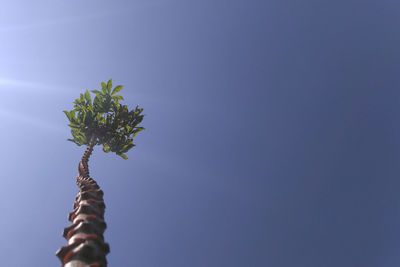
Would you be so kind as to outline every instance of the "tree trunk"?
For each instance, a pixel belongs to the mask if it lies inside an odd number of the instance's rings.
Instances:
[[[74,203],[74,210],[69,215],[69,220],[73,223],[64,229],[63,235],[67,240],[67,245],[58,250],[56,254],[62,262],[62,267],[107,267],[106,255],[109,251],[109,245],[104,242],[103,234],[106,228],[106,224],[104,221],[104,215],[105,205],[103,199],[103,192],[99,187],[95,180],[89,177],[88,160],[93,150],[95,137],[93,135],[88,146],[79,164],[78,168],[79,174],[77,178],[77,184],[79,188],[79,192]]]

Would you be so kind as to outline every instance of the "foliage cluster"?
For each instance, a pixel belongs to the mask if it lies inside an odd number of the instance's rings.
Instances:
[[[94,145],[103,145],[103,151],[107,153],[111,151],[127,160],[126,152],[135,146],[132,139],[141,131],[145,128],[137,126],[142,122],[143,118],[142,112],[143,108],[136,107],[135,109],[129,110],[127,105],[123,105],[119,101],[123,100],[123,96],[116,94],[123,89],[123,86],[119,85],[112,89],[112,78],[107,83],[101,82],[101,90],[91,90],[95,95],[93,101],[88,90],[73,102],[75,107],[70,111],[63,111],[70,122],[71,132],[73,138],[68,140],[73,142],[79,146],[88,145],[92,137],[94,138]]]

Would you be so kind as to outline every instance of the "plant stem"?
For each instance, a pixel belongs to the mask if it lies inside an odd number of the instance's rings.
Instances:
[[[83,177],[84,178],[90,177],[89,172],[88,162],[91,155],[93,151],[95,143],[96,137],[97,136],[93,133],[89,142],[88,146],[83,155],[80,162],[79,161],[78,170],[79,176]]]

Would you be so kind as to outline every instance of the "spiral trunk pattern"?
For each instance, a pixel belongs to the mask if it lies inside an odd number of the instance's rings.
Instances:
[[[95,139],[96,139],[95,135],[92,135],[87,148],[84,153],[80,162],[78,166],[78,170],[79,176],[83,177],[85,178],[90,177],[89,172],[88,162],[91,155],[93,151],[95,143]]]
[[[103,234],[106,228],[106,224],[104,218],[105,205],[103,199],[103,192],[99,187],[95,180],[89,177],[88,160],[93,150],[94,142],[93,137],[78,166],[79,173],[77,180],[79,191],[74,204],[74,209],[69,215],[69,220],[73,223],[64,229],[63,235],[67,240],[67,245],[58,250],[56,254],[62,262],[62,267],[107,267],[106,255],[109,251],[109,245],[104,242]]]

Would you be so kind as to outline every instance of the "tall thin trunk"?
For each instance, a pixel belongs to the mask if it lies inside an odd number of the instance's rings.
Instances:
[[[106,254],[109,254],[109,245],[104,242],[103,234],[106,228],[106,224],[104,221],[104,215],[105,205],[103,199],[103,192],[99,187],[95,180],[89,177],[88,161],[93,149],[95,142],[95,136],[92,136],[88,146],[79,164],[78,169],[79,173],[77,179],[77,184],[79,188],[79,192],[74,203],[74,209],[69,215],[69,220],[73,223],[64,229],[63,235],[67,240],[67,245],[58,250],[56,254],[62,262],[62,267],[107,267]]]
[[[78,172],[79,176],[84,177],[82,178],[90,177],[89,172],[88,162],[91,155],[93,151],[96,137],[94,133],[89,141],[89,142],[88,146],[84,153],[78,166]]]

